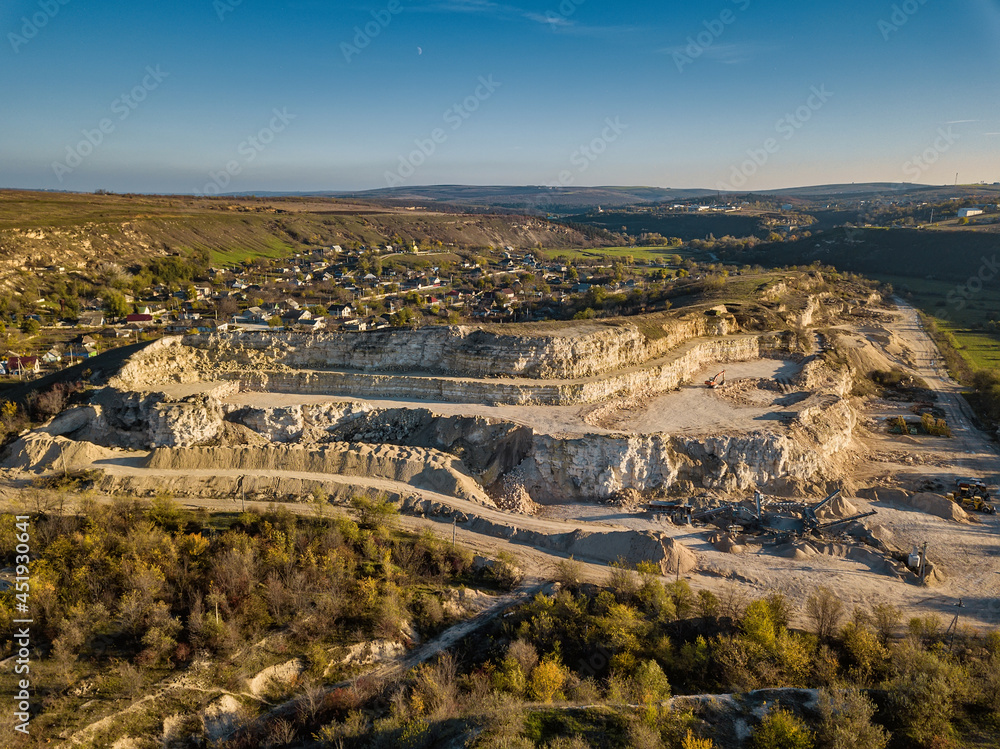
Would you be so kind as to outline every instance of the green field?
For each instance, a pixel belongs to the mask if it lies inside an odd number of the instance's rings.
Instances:
[[[673,256],[677,255],[684,259],[693,258],[697,253],[687,248],[649,247],[610,247],[611,248],[545,250],[543,254],[546,258],[551,260],[557,257],[567,257],[572,261],[604,259],[610,261],[623,260],[630,255],[636,263],[669,262]]]
[[[412,269],[417,268],[424,268],[430,266],[455,266],[461,264],[464,259],[461,255],[449,252],[440,252],[432,253],[422,252],[418,254],[408,253],[399,253],[381,256],[384,265],[390,263]]]
[[[276,259],[287,258],[294,254],[298,248],[290,244],[286,244],[276,239],[267,242],[266,246],[258,246],[252,249],[214,249],[210,250],[211,264],[215,266],[234,267],[240,265],[245,261],[259,258]]]
[[[986,327],[990,321],[1000,319],[1000,278],[987,284],[976,294],[971,293],[966,297],[959,294],[960,284],[944,281],[879,274],[870,274],[873,278],[892,284],[896,292],[923,312],[937,320],[940,328],[944,331],[952,334],[959,343],[959,352],[973,369],[1000,369],[1000,332],[989,331]]]

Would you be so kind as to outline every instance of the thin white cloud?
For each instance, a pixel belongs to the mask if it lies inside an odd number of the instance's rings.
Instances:
[[[636,27],[624,26],[586,26],[558,11],[558,7],[555,3],[552,10],[542,13],[527,10],[515,5],[487,0],[441,0],[429,6],[410,9],[424,12],[482,14],[505,20],[525,20],[548,28],[554,31],[579,35],[604,35],[610,33],[627,33],[635,31]]]
[[[987,133],[983,133],[983,135],[988,136],[1000,136],[1000,132],[985,132]]]
[[[973,123],[977,123],[981,120],[969,119],[965,119],[963,120],[959,120],[949,121],[944,124],[949,125],[958,124]]]
[[[678,55],[694,59],[706,58],[720,63],[729,65],[746,63],[754,59],[759,55],[775,48],[769,46],[750,43],[733,43],[725,44],[719,43],[704,47],[698,47],[698,55],[693,55],[691,45],[679,45],[658,49],[659,53],[673,56]]]
[[[569,20],[554,13],[550,14],[542,14],[528,11],[512,5],[499,3],[492,0],[444,0],[426,8],[431,11],[450,13],[457,13],[484,14],[504,18],[521,18],[542,24],[555,25],[571,24]]]

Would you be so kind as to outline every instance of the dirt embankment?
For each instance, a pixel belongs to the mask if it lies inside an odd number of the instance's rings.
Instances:
[[[482,489],[460,461],[453,456],[426,448],[335,443],[314,447],[274,445],[264,448],[250,446],[226,447],[161,448],[152,451],[145,466],[152,470],[206,470],[224,467],[228,470],[250,474],[280,471],[349,477],[378,477],[464,499],[489,502]]]

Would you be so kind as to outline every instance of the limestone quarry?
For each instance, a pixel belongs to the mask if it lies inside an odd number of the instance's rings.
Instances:
[[[554,562],[569,555],[594,563],[656,561],[664,575],[685,575],[704,588],[743,585],[805,599],[818,585],[834,586],[850,604],[889,599],[915,611],[962,600],[964,616],[981,624],[1000,624],[1000,615],[983,586],[995,586],[988,551],[997,517],[969,514],[943,496],[957,472],[996,482],[996,449],[972,427],[954,385],[938,370],[937,355],[909,309],[875,298],[852,300],[808,288],[791,296],[779,285],[767,291],[785,326],[756,326],[741,305],[698,306],[636,318],[509,326],[451,327],[347,333],[244,332],[163,338],[134,353],[117,371],[101,373],[87,400],[16,440],[1,458],[7,483],[23,485],[41,476],[82,475],[98,493],[149,496],[165,491],[189,502],[344,502],[357,494],[380,495],[398,503],[406,516],[436,519],[482,539],[483,548],[533,548]],[[879,424],[907,404],[859,393],[858,384],[872,370],[896,367],[925,378],[954,429],[953,439],[892,437]],[[792,507],[793,521],[837,488],[843,498],[824,509],[836,528],[773,539],[751,532],[741,518],[699,522],[698,514],[758,495],[768,507]],[[905,561],[913,548],[927,543],[932,573],[916,580]],[[693,523],[656,507],[686,507]],[[712,389],[704,383],[724,369],[726,382]],[[939,603],[927,604],[929,583]]]

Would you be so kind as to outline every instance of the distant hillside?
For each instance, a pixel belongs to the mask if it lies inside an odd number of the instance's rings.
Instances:
[[[944,201],[953,198],[965,199],[969,198],[994,199],[1000,194],[1000,185],[968,185],[946,186],[924,185],[905,183],[853,183],[846,184],[777,189],[759,193],[790,198],[795,198],[814,202],[856,200],[875,200],[879,199],[900,200],[909,200],[913,199],[930,202]]]
[[[452,206],[457,208],[513,210],[536,213],[573,214],[601,206],[605,208],[619,208],[719,196],[717,190],[694,188],[668,188],[633,186],[607,186],[587,187],[435,185],[391,188],[351,192],[289,193],[255,193],[259,195],[278,197],[291,195],[332,197],[395,205]],[[972,198],[995,201],[1000,194],[1000,185],[973,185],[939,186],[904,183],[851,183],[784,188],[749,193],[757,198],[770,196],[794,203],[799,202],[815,206],[830,203],[887,200],[943,201],[954,197],[962,199]],[[748,193],[721,193],[723,198],[742,197]]]
[[[644,233],[658,233],[666,237],[677,237],[685,241],[696,239],[705,239],[710,235],[720,238],[727,235],[737,237],[755,236],[766,239],[770,231],[761,216],[718,213],[705,213],[697,214],[675,213],[655,214],[648,212],[621,213],[617,212],[606,212],[601,214],[590,214],[568,217],[569,222],[584,223],[611,231],[621,232],[624,226],[628,234],[638,236]]]
[[[368,245],[402,241],[470,248],[492,246],[564,248],[594,247],[609,243],[602,240],[598,229],[588,233],[536,217],[505,215],[469,215],[420,210],[408,210],[340,200],[309,198],[236,198],[206,199],[178,196],[97,195],[44,192],[0,191],[0,277],[45,266],[85,267],[97,261],[113,260],[124,265],[160,255],[183,254],[198,250],[210,250],[214,262],[223,263],[259,255],[275,257],[314,245],[358,243]]]
[[[612,207],[654,203],[713,195],[716,191],[700,189],[678,189],[647,187],[593,187],[493,186],[440,185],[382,189],[352,193],[328,193],[333,197],[423,204],[444,203],[457,206],[507,209],[538,213],[575,213],[587,208],[599,206]]]
[[[738,252],[719,250],[718,254],[725,260],[742,264],[760,263],[767,266],[806,265],[818,261],[841,270],[874,275],[906,276],[963,283],[978,272],[986,259],[996,256],[1000,247],[1000,235],[967,231],[908,230],[904,229],[834,229],[798,241],[758,245],[755,249]]]

